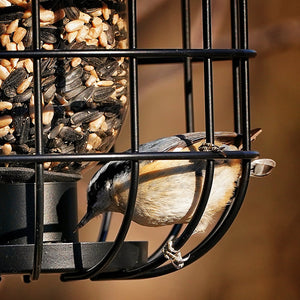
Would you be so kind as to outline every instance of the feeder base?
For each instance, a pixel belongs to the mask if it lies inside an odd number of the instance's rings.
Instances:
[[[102,259],[112,246],[113,242],[100,242],[96,243],[86,242],[81,243],[45,243],[43,246],[43,255],[41,269],[41,273],[60,273],[86,270],[92,267]],[[25,274],[32,273],[34,248],[32,243],[27,245],[0,245],[0,274]],[[148,244],[146,241],[136,242],[124,242],[124,243],[119,253],[109,266],[103,270],[105,272],[121,270],[127,268],[139,267],[147,262],[148,250]]]

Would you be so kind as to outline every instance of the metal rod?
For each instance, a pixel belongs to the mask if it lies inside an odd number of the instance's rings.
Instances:
[[[56,154],[58,155],[47,154],[32,156],[24,155],[20,155],[0,156],[0,162],[12,162],[21,161],[25,163],[32,162],[42,162],[47,161],[51,162],[56,161],[62,161],[66,162],[77,161],[94,161],[105,162],[113,160],[117,161],[132,160],[152,160],[185,159],[224,159],[224,157],[218,153],[212,152],[148,152],[130,153],[103,153],[95,154],[91,153],[87,154]],[[249,159],[257,157],[260,154],[256,151],[223,151],[228,159],[245,158],[249,158]]]
[[[213,179],[214,169],[214,160],[208,160],[207,165],[205,178],[205,182],[201,197],[199,194],[199,202],[196,211],[193,216],[192,219],[187,226],[184,231],[174,242],[173,248],[178,251],[187,241],[193,233],[201,218],[205,209],[209,197]],[[205,72],[205,104],[206,126],[206,141],[209,143],[214,143],[213,114],[212,73],[212,67],[210,58],[204,60]],[[117,278],[134,278],[150,271],[164,263],[166,259],[161,252],[160,255],[156,252],[152,259],[148,261],[148,263],[138,268],[128,271],[124,274],[117,272],[113,275]],[[205,48],[211,48],[211,38],[210,1],[202,1],[203,7],[203,39]]]
[[[193,91],[192,66],[190,57],[186,57],[184,64],[184,84],[185,106],[186,132],[194,132],[194,120],[193,97]],[[182,37],[183,49],[191,49],[190,24],[190,4],[189,0],[181,0],[181,5],[182,27]],[[182,224],[177,224],[172,227],[172,229],[166,238],[158,249],[149,257],[148,262],[152,261],[161,255],[162,250],[167,241],[175,239],[179,233],[182,227]]]
[[[44,210],[44,189],[43,166],[42,162],[35,162],[35,215],[34,226],[35,230],[34,239],[34,249],[33,268],[31,278],[33,280],[38,280],[41,271],[41,267],[43,250]],[[36,155],[43,155],[42,116],[41,82],[41,67],[40,58],[34,58],[33,62],[34,70],[34,95],[35,125],[35,139]],[[39,6],[39,1],[32,1],[32,18],[33,40],[33,51],[38,51],[40,48],[40,29]]]
[[[161,256],[162,252],[161,252],[165,245],[169,240],[172,240],[177,237],[182,227],[182,224],[175,224],[172,228],[168,235],[167,236],[158,248],[149,256],[148,261],[148,262],[152,262],[153,261],[159,257]]]
[[[211,58],[205,58],[204,61],[204,80],[205,102],[205,108],[206,140],[207,143],[214,143],[214,127],[213,104],[213,97],[212,66],[212,62]],[[209,0],[202,0],[203,26],[203,43],[204,49],[211,49],[212,45],[211,28],[211,6]]]
[[[110,226],[111,222],[112,214],[112,212],[107,212],[103,214],[102,222],[101,225],[97,240],[98,242],[102,242],[106,241],[106,240]],[[115,152],[115,148],[114,146],[110,149],[109,153],[113,153]]]
[[[193,233],[199,222],[204,212],[206,205],[208,201],[213,180],[214,168],[214,160],[208,160],[206,169],[204,186],[203,187],[202,193],[199,197],[199,203],[195,212],[191,220],[179,238],[175,242],[173,246],[175,250],[178,250],[184,246],[184,245]],[[212,68],[212,63],[210,58],[206,58],[208,59],[204,59],[204,75],[205,109],[206,138],[206,143],[214,143],[214,124],[213,101],[213,91]],[[211,9],[210,0],[203,0],[202,3],[203,25],[203,42],[204,48],[211,49],[211,43],[212,38],[211,33]]]
[[[99,236],[97,240],[99,242],[105,242],[106,240],[109,229],[110,226],[112,213],[110,212],[108,212],[104,214],[103,213],[102,222],[101,228],[99,232]]]
[[[249,63],[248,59],[241,59],[241,77],[242,105],[241,110],[242,108],[242,118],[243,140],[243,150],[249,151],[251,146],[250,137],[250,108],[249,85]],[[247,0],[240,0],[240,8],[239,6],[240,14],[240,45],[242,49],[248,49],[248,33],[247,4]]]
[[[196,247],[189,253],[189,259],[185,263],[184,267],[188,266],[195,261],[208,252],[211,248],[215,246],[228,230],[236,217],[240,209],[244,199],[248,184],[249,180],[250,162],[248,161],[243,161],[242,166],[242,173],[240,185],[239,185],[236,198],[232,204],[226,209],[218,222],[213,229],[205,239]],[[143,274],[137,276],[133,279],[142,279],[156,277],[168,274],[176,271],[172,265],[168,264],[168,265],[155,269]],[[109,279],[110,274],[103,274],[104,279]]]
[[[186,57],[184,64],[184,85],[185,105],[186,127],[186,132],[194,132],[194,121],[193,98],[193,87],[192,70],[191,57]],[[191,47],[190,19],[190,5],[189,0],[182,0],[181,3],[182,27],[182,33],[183,49],[190,49]]]
[[[240,59],[233,59],[232,63],[233,81],[233,99],[234,103],[233,107],[234,111],[234,128],[235,132],[240,133],[242,132],[241,125],[241,104],[240,73]],[[231,0],[231,25],[232,49],[236,49],[240,48],[240,41],[239,34],[240,36],[239,23],[239,5],[238,0]]]
[[[203,191],[199,202],[195,212],[191,220],[183,232],[175,241],[173,246],[175,250],[181,248],[187,241],[194,231],[195,228],[198,224],[202,216],[206,206],[208,199],[213,178],[213,172],[211,172],[211,168],[213,168],[213,161],[209,161],[207,169],[208,176],[205,176],[205,181]],[[125,273],[121,271],[112,272],[108,274],[99,274],[98,279],[102,278],[106,278],[107,276],[111,276],[111,278],[125,279],[131,279],[143,277],[145,273],[145,275],[152,272],[156,268],[163,264],[166,260],[161,252],[156,251],[149,259],[147,264],[144,264],[143,266],[130,270]],[[174,270],[174,267],[171,263],[167,265]]]
[[[230,60],[233,58],[245,58],[256,57],[256,51],[248,49],[142,49],[130,50],[132,49],[125,50],[62,50],[48,51],[44,50],[34,51],[29,50],[10,52],[12,51],[0,51],[0,58],[27,58],[60,57],[92,57],[96,56],[103,57],[130,57],[137,58],[139,63],[155,63],[155,58],[160,58],[163,60],[157,60],[157,63],[170,62],[176,63],[185,61],[185,57],[190,57],[194,59],[191,61],[201,61],[205,58],[210,58],[213,60]]]
[[[95,277],[116,257],[123,244],[130,226],[135,206],[137,192],[138,188],[139,168],[139,161],[133,160],[131,162],[131,178],[128,203],[124,217],[120,228],[116,238],[110,250],[106,254],[103,259],[87,271],[70,274],[62,274],[61,279],[63,281],[86,279]],[[130,66],[129,70],[130,74],[130,81],[132,84],[130,91],[130,98],[131,104],[130,108],[131,116],[131,148],[132,153],[138,153],[139,149],[139,140],[138,99],[138,89],[137,66],[136,58],[132,58],[130,61]],[[128,1],[129,32],[130,40],[129,48],[136,49],[136,8],[135,1]]]

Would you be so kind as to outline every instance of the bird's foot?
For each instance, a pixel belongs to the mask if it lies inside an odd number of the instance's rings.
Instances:
[[[165,245],[163,248],[162,252],[165,258],[171,261],[172,265],[177,269],[179,269],[183,268],[185,262],[189,259],[190,255],[187,256],[189,257],[183,258],[182,257],[180,250],[175,250],[173,246],[173,240],[169,240]]]
[[[205,152],[210,151],[221,154],[224,157],[226,157],[226,153],[225,155],[224,150],[225,147],[220,147],[214,144],[210,143],[203,143],[203,144],[199,146],[198,150],[200,151],[204,151]]]

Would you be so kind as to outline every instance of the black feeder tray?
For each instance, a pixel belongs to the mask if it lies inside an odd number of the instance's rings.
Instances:
[[[237,158],[243,159],[242,174],[235,200],[226,209],[218,222],[204,240],[183,258],[189,257],[184,266],[189,265],[209,251],[225,234],[234,220],[242,204],[248,184],[250,171],[250,160],[259,154],[250,150],[250,122],[249,99],[248,59],[255,56],[255,51],[248,49],[247,33],[247,0],[231,0],[231,27],[232,49],[212,49],[211,22],[211,1],[202,0],[203,26],[203,49],[192,49],[190,43],[190,9],[188,0],[182,0],[182,29],[183,45],[181,49],[138,49],[136,39],[136,1],[128,0],[128,20],[129,50],[74,50],[40,51],[39,47],[33,45],[33,50],[14,52],[14,57],[27,57],[33,59],[35,70],[34,80],[36,100],[36,154],[0,156],[1,165],[17,162],[20,166],[32,163],[35,168],[15,167],[0,167],[0,192],[2,196],[0,203],[0,274],[23,274],[25,283],[38,279],[41,273],[60,273],[62,281],[89,279],[93,280],[150,278],[167,274],[177,270],[171,263],[165,264],[166,260],[161,250],[170,237],[174,239],[174,247],[177,251],[188,241],[200,219],[205,208],[213,178],[214,160],[219,158],[213,152],[191,153],[139,153],[138,86],[137,70],[139,64],[183,63],[184,68],[186,132],[194,131],[194,121],[192,83],[192,63],[202,61],[204,69],[206,140],[213,143],[214,134],[212,61],[232,61],[232,71],[234,103],[234,130],[243,135],[243,150],[231,152],[228,159]],[[39,66],[41,57],[83,57],[87,56],[129,57],[130,90],[131,153],[81,154],[65,154],[47,155],[42,152],[41,94],[39,85],[41,76]],[[130,225],[136,197],[139,165],[139,160],[150,159],[186,159],[189,158],[207,159],[206,177],[202,195],[197,209],[191,221],[180,235],[181,225],[175,225],[157,250],[148,257],[147,241],[129,242],[125,240]],[[106,236],[109,229],[110,213],[104,216],[98,242],[79,242],[77,233],[73,232],[77,222],[77,182],[79,175],[44,171],[43,162],[108,161],[112,160],[130,160],[132,164],[132,176],[128,206],[117,236],[113,242],[105,242]],[[33,40],[37,42],[40,31],[39,24],[39,0],[32,0],[33,22]],[[0,58],[11,58],[13,52],[1,51]]]

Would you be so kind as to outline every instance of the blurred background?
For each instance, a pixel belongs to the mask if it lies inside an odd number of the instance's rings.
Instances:
[[[300,11],[299,1],[268,0],[264,1],[253,0],[248,3],[249,19],[249,48],[257,51],[257,57],[250,60],[251,128],[261,127],[263,132],[251,147],[260,152],[261,156],[273,159],[278,163],[271,176],[261,179],[251,179],[243,206],[231,228],[220,242],[208,253],[196,262],[181,270],[166,276],[151,279],[131,281],[110,281],[96,282],[84,281],[61,283],[58,275],[42,275],[39,280],[28,285],[23,283],[20,276],[5,276],[0,285],[0,299],[87,299],[91,300],[106,299],[173,299],[234,299],[300,299],[299,272],[300,268],[299,253],[300,246],[298,221],[300,217],[299,193],[296,187],[299,181],[298,173],[299,133],[300,65],[299,61]],[[140,122],[140,142],[147,142],[157,138],[185,132],[183,89],[183,69],[181,65],[139,66]],[[138,48],[181,48],[181,37],[180,0],[137,0],[138,14]],[[232,111],[231,62],[217,62],[213,64],[215,113],[215,130],[233,130]],[[215,0],[212,7],[213,37],[213,48],[230,48],[230,28],[229,1]],[[204,130],[203,105],[203,65],[198,63],[193,66],[196,130]],[[128,240],[149,240],[149,252],[159,245],[169,230],[168,228],[146,228],[133,224],[129,233]],[[201,1],[192,0],[192,48],[202,48]],[[79,218],[84,214],[86,207],[86,185],[96,169],[92,169],[79,183]],[[81,241],[94,241],[97,237],[100,219],[93,221],[80,231]],[[116,151],[125,151],[130,145],[128,117],[116,144]],[[112,240],[121,220],[116,214],[113,218],[113,228],[108,240]],[[188,248],[199,244],[200,236],[193,236],[189,242]]]

